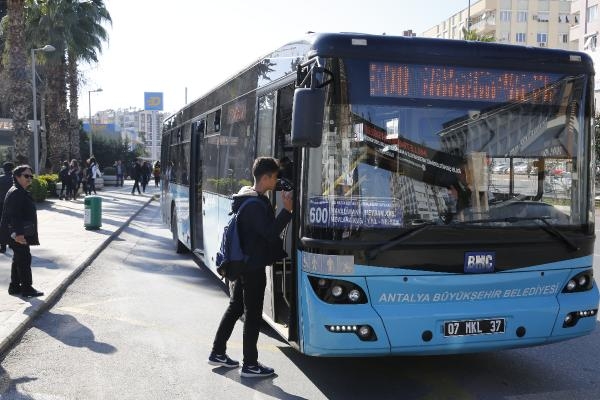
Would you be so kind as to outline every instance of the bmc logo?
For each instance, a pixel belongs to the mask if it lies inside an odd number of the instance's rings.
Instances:
[[[466,252],[464,259],[464,273],[485,273],[494,272],[495,268],[496,260],[496,256],[495,252]]]

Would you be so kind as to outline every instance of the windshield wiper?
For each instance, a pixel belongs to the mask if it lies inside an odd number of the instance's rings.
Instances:
[[[389,249],[399,244],[412,236],[423,229],[432,225],[438,225],[434,222],[426,222],[403,232],[399,235],[392,238],[388,241],[383,244],[374,247],[370,249],[365,252],[367,259],[371,260],[375,258],[379,253]]]
[[[553,236],[561,240],[572,251],[576,251],[580,249],[580,247],[567,237],[546,220],[551,219],[551,216],[542,216],[540,217],[511,217],[491,219],[485,219],[466,221],[452,223],[451,225],[462,225],[493,222],[503,222],[514,223],[522,221],[538,221],[543,223],[543,225],[536,224],[535,226],[539,227]]]

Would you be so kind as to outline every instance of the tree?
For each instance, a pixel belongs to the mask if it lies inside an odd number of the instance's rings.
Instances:
[[[79,83],[78,64],[79,61],[92,62],[98,62],[98,54],[101,50],[101,46],[102,42],[107,40],[107,31],[103,28],[102,23],[107,22],[112,22],[111,18],[104,4],[104,0],[92,0],[87,2],[75,2],[74,7],[74,11],[77,17],[77,21],[71,25],[72,29],[69,35],[67,57],[67,66],[69,94],[70,133],[71,153],[75,158],[80,158],[80,151],[78,138],[79,134],[78,107],[78,87]]]
[[[28,36],[32,48],[50,44],[54,46],[56,51],[46,54],[46,89],[45,94],[48,143],[48,157],[51,171],[58,171],[62,161],[69,158],[69,138],[66,111],[66,85],[65,80],[66,62],[65,58],[66,44],[66,31],[65,27],[72,19],[69,5],[70,1],[64,0],[28,0],[27,27]]]
[[[467,29],[463,27],[462,30],[463,34],[463,38],[466,40],[485,42],[494,42],[495,40],[494,36],[492,35],[480,34],[473,30],[467,30]]]
[[[32,44],[39,46],[43,43],[51,43],[57,50],[48,56],[47,73],[47,89],[46,96],[49,143],[48,156],[52,170],[58,170],[62,160],[69,158],[79,158],[78,138],[78,106],[77,102],[79,77],[77,66],[78,60],[97,61],[97,52],[101,47],[101,42],[108,37],[101,23],[111,19],[104,5],[104,0],[89,0],[84,2],[76,0],[28,0],[31,10],[28,25]],[[67,107],[67,77],[69,81],[69,98],[70,111]]]
[[[30,105],[28,93],[29,93],[27,66],[27,57],[24,25],[24,0],[8,0],[7,4],[8,26],[9,31],[7,48],[9,52],[9,73],[10,87],[9,85],[10,108],[13,124],[15,147],[15,161],[20,164],[29,163],[29,154],[30,132],[27,125],[27,118],[29,113]]]

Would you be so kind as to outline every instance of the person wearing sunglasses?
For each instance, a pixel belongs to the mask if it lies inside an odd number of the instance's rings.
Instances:
[[[11,278],[8,290],[9,295],[20,295],[24,297],[34,297],[43,296],[42,292],[37,291],[32,285],[31,256],[30,245],[40,245],[37,230],[37,211],[31,195],[26,189],[31,185],[33,176],[32,170],[29,165],[20,165],[13,170],[13,176],[14,184],[9,190],[4,200],[4,206],[0,223],[0,243],[8,244],[13,251]]]

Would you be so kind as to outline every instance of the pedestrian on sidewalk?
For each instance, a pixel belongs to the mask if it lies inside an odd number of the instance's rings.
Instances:
[[[155,183],[155,187],[159,187],[161,170],[160,163],[160,161],[156,161],[155,165],[154,163],[153,174]]]
[[[79,180],[79,165],[77,159],[72,159],[69,165],[69,169],[70,181],[71,184],[70,189],[70,195],[71,199],[76,200],[78,196]]]
[[[13,178],[12,171],[14,167],[14,164],[10,162],[6,162],[3,164],[3,168],[4,174],[0,178],[0,219],[1,221],[3,207],[5,198],[8,191],[13,184]],[[0,247],[0,253],[5,253],[7,244],[1,242]]]
[[[31,254],[30,245],[39,245],[37,226],[37,211],[31,194],[26,190],[31,184],[33,176],[32,168],[28,165],[20,165],[13,170],[13,185],[9,190],[5,198],[4,207],[0,224],[0,243],[9,245],[13,251],[11,278],[8,290],[9,295],[20,295],[24,297],[36,297],[44,295],[32,287]]]
[[[69,165],[67,161],[63,161],[62,166],[58,174],[61,184],[61,188],[59,196],[59,200],[60,199],[70,200],[69,199],[71,180],[69,168]],[[63,196],[63,193],[66,193],[66,196]]]
[[[140,164],[141,160],[137,159],[134,165],[133,170],[133,175],[134,183],[131,194],[133,195],[136,193],[134,193],[137,187],[138,194],[142,195],[141,194],[140,187],[139,185],[142,178],[142,169]]]
[[[121,160],[117,160],[114,166],[115,167],[116,175],[116,186],[119,187],[123,187],[124,179],[124,167],[122,164]]]
[[[282,195],[284,208],[276,217],[269,198],[264,193],[275,190],[279,169],[278,160],[268,157],[260,157],[255,160],[252,170],[254,181],[254,187],[243,187],[234,197],[232,209],[235,213],[247,198],[258,198],[264,205],[256,201],[249,204],[237,218],[239,236],[243,253],[248,256],[244,271],[238,279],[233,282],[233,293],[228,307],[223,316],[215,336],[211,353],[208,360],[208,364],[237,368],[240,362],[230,359],[226,353],[226,346],[236,322],[243,313],[245,317],[243,335],[243,366],[240,372],[241,377],[266,377],[274,374],[274,369],[265,366],[258,362],[257,344],[262,316],[264,293],[266,285],[266,266],[286,256],[279,236],[291,219],[292,205],[292,192],[286,192]]]
[[[91,195],[92,190],[95,194],[97,194],[95,186],[95,179],[100,176],[100,173],[99,168],[94,157],[91,157],[88,161],[88,172],[87,179],[88,191],[90,195]]]
[[[146,161],[142,163],[141,176],[142,192],[146,193],[145,192],[146,187],[149,181],[149,180],[151,173],[151,168],[149,162]]]

